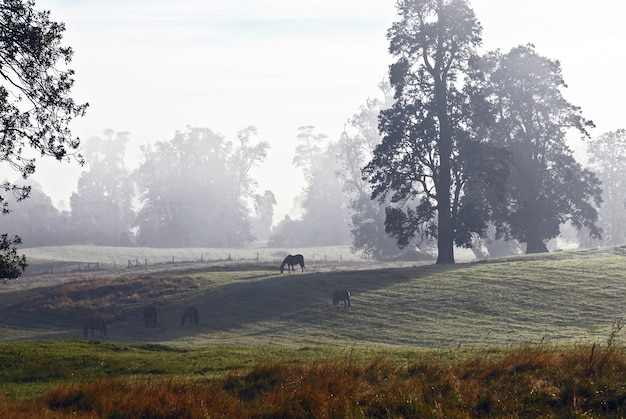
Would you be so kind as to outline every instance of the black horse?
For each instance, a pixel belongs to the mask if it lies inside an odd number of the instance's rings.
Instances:
[[[190,323],[198,325],[199,321],[198,311],[195,306],[189,306],[185,310],[181,320],[181,325],[183,325],[188,317],[190,321]]]
[[[145,324],[147,327],[151,323],[156,324],[157,322],[157,310],[155,306],[151,305],[144,308],[143,312]]]
[[[305,267],[304,260],[303,256],[300,254],[296,254],[298,255],[288,255],[283,261],[280,267],[280,272],[283,273],[285,265],[289,266],[288,267],[289,272],[294,271],[295,273],[295,264],[299,264],[301,268],[302,273],[303,272]]]
[[[87,339],[89,330],[91,329],[91,337],[95,339],[94,330],[100,330],[100,336],[107,336],[106,325],[106,321],[101,317],[91,317],[86,320],[84,327],[84,335]]]
[[[343,301],[344,303],[344,309],[351,307],[350,300],[350,294],[349,290],[345,289],[341,289],[341,290],[338,289],[333,292],[333,304],[335,308],[339,308],[339,302]]]

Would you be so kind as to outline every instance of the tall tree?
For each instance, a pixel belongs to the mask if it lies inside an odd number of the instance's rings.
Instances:
[[[263,195],[255,194],[253,198],[254,204],[254,216],[252,220],[252,226],[257,240],[264,241],[268,240],[270,235],[273,222],[274,208],[277,203],[274,193],[272,191],[266,190]]]
[[[134,243],[131,231],[135,219],[135,214],[132,208],[132,203],[134,196],[134,187],[130,172],[126,169],[124,161],[126,146],[130,138],[128,132],[115,132],[109,129],[104,132],[104,138],[94,137],[85,142],[83,152],[86,159],[88,170],[82,173],[78,181],[78,188],[70,198],[72,224],[75,229],[74,236],[77,242],[102,245],[121,246],[127,246]]]
[[[601,233],[596,225],[597,213],[594,206],[601,202],[600,182],[596,176],[577,162],[566,142],[566,134],[573,131],[585,138],[589,136],[587,129],[594,125],[582,116],[580,108],[572,105],[563,97],[561,90],[566,87],[562,76],[559,62],[538,55],[532,45],[515,47],[507,54],[501,54],[498,50],[476,61],[474,83],[470,90],[476,105],[483,112],[476,112],[474,122],[483,125],[482,134],[488,136],[493,143],[508,150],[511,157],[511,173],[507,180],[508,205],[503,212],[495,215],[499,234],[526,243],[526,253],[547,252],[546,241],[559,235],[561,223],[569,222],[577,228],[587,227],[592,235],[597,236]]]
[[[386,230],[397,238],[398,244],[404,248],[421,230],[437,237],[437,264],[454,264],[454,242],[460,238],[455,229],[461,209],[465,173],[460,156],[463,142],[467,140],[463,111],[464,97],[459,87],[469,59],[481,42],[481,28],[466,0],[402,0],[396,3],[401,20],[393,24],[387,35],[390,42],[389,52],[398,59],[390,68],[390,81],[395,90],[396,101],[392,107],[382,112],[379,128],[383,137],[365,171],[373,188],[372,197],[384,201],[389,195],[391,203],[397,205],[387,208]],[[418,201],[416,205],[406,206],[410,201]]]
[[[80,140],[72,135],[69,125],[73,119],[84,115],[88,104],[77,104],[70,95],[74,72],[68,67],[73,54],[72,49],[61,45],[64,24],[50,20],[50,12],[34,10],[35,2],[31,0],[4,0],[0,6],[0,162],[5,162],[20,173],[25,180],[35,171],[36,161],[30,152],[63,160],[78,149]],[[0,273],[13,275],[19,272],[22,260],[13,258],[15,248],[10,247],[20,241],[19,240],[3,239],[0,254],[7,257],[0,257]],[[16,193],[21,200],[28,196],[29,188],[6,182],[2,185],[2,191]],[[0,199],[1,210],[6,211],[8,206],[2,195]]]
[[[229,160],[228,165],[233,183],[232,188],[233,206],[241,204],[244,199],[254,199],[255,190],[258,185],[256,181],[251,175],[251,170],[266,159],[267,151],[270,147],[268,141],[263,141],[253,144],[252,137],[258,134],[258,130],[253,126],[249,126],[239,131],[237,135],[237,144]]]
[[[587,150],[590,168],[594,171],[602,182],[603,192],[603,204],[599,209],[599,224],[603,230],[601,242],[605,245],[618,245],[626,243],[626,129],[619,129],[601,135],[589,142]]]
[[[322,143],[327,139],[327,134],[316,134],[314,125],[298,126],[298,133],[296,137],[298,142],[292,163],[297,167],[301,167],[308,182],[316,165],[319,165],[319,161],[322,157],[323,151]]]

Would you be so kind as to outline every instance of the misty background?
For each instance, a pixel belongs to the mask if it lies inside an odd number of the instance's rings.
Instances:
[[[385,34],[397,17],[393,1],[305,1],[296,3],[283,1],[81,2],[38,0],[36,9],[50,9],[52,19],[66,23],[64,43],[76,50],[72,66],[76,71],[75,99],[91,103],[86,117],[73,122],[72,129],[81,138],[87,166],[39,160],[31,199],[12,206],[14,213],[0,218],[3,231],[21,234],[26,247],[67,244],[170,246],[241,246],[256,242],[277,246],[352,244],[359,249],[376,234],[386,255],[398,250],[381,225],[361,237],[351,232],[353,213],[365,211],[357,199],[364,193],[359,171],[368,161],[379,138],[376,129],[377,112],[391,101],[385,81],[391,59]],[[591,134],[594,139],[623,127],[619,99],[626,93],[624,83],[616,74],[621,67],[620,42],[626,31],[618,20],[625,13],[626,6],[617,1],[600,1],[591,6],[569,1],[499,1],[475,0],[470,3],[483,27],[483,50],[508,49],[532,42],[540,54],[560,61],[568,88],[563,94],[597,125]],[[611,214],[601,212],[600,225],[612,234],[593,244],[574,231],[563,230],[563,240],[576,245],[623,244],[624,232],[618,228],[624,216],[624,188],[615,189]],[[604,159],[587,155],[587,145],[575,137],[570,144],[579,160],[589,165]],[[160,222],[168,217],[173,219],[167,230]],[[6,169],[3,175],[13,181],[15,175]]]

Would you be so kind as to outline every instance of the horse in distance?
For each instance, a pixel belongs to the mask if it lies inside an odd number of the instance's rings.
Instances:
[[[107,337],[106,323],[105,319],[101,317],[91,317],[86,320],[84,327],[84,335],[86,339],[88,336],[89,330],[91,330],[91,338],[95,338],[94,331],[99,329],[100,333],[100,337],[101,336]]]
[[[194,306],[190,306],[185,309],[181,321],[181,326],[184,324],[187,319],[189,319],[190,323],[195,324],[199,324],[199,317],[197,308]]]
[[[301,269],[301,272],[303,272],[305,267],[304,259],[302,255],[300,254],[296,254],[298,255],[288,255],[283,261],[280,267],[280,272],[283,273],[285,265],[289,266],[288,267],[288,271],[291,272],[291,271],[295,272],[295,266],[296,264],[300,265]]]
[[[150,323],[155,324],[157,323],[157,311],[156,306],[152,305],[144,308],[143,312],[145,324],[148,327]]]
[[[332,300],[333,300],[333,304],[335,308],[339,308],[339,303],[342,302],[344,303],[344,309],[350,308],[351,307],[350,298],[350,294],[349,290],[345,289],[336,289],[335,291],[334,289]]]

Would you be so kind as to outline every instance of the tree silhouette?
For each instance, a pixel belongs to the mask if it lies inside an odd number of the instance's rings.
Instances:
[[[87,104],[77,104],[70,95],[74,72],[67,67],[73,55],[72,49],[61,45],[64,24],[51,21],[49,11],[34,11],[35,2],[31,0],[5,0],[0,6],[0,161],[7,163],[25,179],[35,172],[36,162],[33,153],[62,160],[73,154],[79,148],[80,140],[72,135],[69,125],[73,119],[84,115]],[[0,258],[0,269],[6,277],[17,276],[23,263],[13,257],[14,246],[20,241],[5,238],[0,249],[4,257]],[[30,188],[6,182],[1,186],[4,193],[0,198],[1,210],[8,211],[7,202],[4,198],[5,193],[14,193],[20,199],[27,198]],[[80,155],[75,155],[78,161],[82,162]]]
[[[390,41],[389,52],[398,59],[390,68],[390,83],[394,87],[396,101],[392,107],[383,111],[379,127],[383,138],[365,172],[373,188],[372,197],[384,202],[389,197],[392,206],[387,208],[386,230],[394,236],[401,247],[405,247],[417,234],[424,233],[437,239],[437,264],[454,264],[454,243],[457,238],[455,228],[462,201],[465,172],[460,150],[469,137],[465,129],[463,107],[465,100],[459,87],[469,59],[480,44],[481,28],[466,0],[405,0],[396,3],[401,20],[392,25],[387,36]]]

